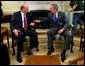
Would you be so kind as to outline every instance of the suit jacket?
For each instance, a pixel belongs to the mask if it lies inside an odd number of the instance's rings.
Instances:
[[[12,17],[11,21],[11,25],[10,26],[12,31],[15,29],[21,30],[22,32],[23,29],[22,24],[23,26],[22,21],[21,11],[17,12],[15,12]],[[28,29],[31,29],[31,27],[29,26],[32,21],[33,23],[34,19],[31,13],[29,11],[26,15],[28,27]]]
[[[58,28],[62,28],[66,29],[67,27],[66,17],[64,13],[59,11],[58,14],[58,22],[59,20]],[[56,27],[55,24],[53,17],[53,13],[52,15],[51,13],[47,15],[49,16],[44,20],[40,21],[43,23],[48,22],[48,23],[50,27],[51,28]]]

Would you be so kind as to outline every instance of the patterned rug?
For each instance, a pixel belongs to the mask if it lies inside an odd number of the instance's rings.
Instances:
[[[61,65],[59,58],[59,55],[50,55],[52,56],[44,55],[35,55],[31,56],[26,56],[25,58],[24,65]]]

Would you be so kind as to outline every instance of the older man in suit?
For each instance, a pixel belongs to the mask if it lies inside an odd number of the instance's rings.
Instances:
[[[61,54],[61,60],[64,61],[65,59],[65,53],[67,49],[69,49],[68,45],[69,47],[68,39],[68,35],[69,35],[67,30],[67,26],[66,17],[64,13],[59,11],[58,10],[58,5],[56,4],[52,4],[50,7],[50,9],[51,13],[47,15],[49,16],[44,20],[40,21],[43,23],[46,23],[47,22],[50,27],[47,33],[48,39],[48,50],[47,55],[51,55],[52,53],[53,52],[54,52],[53,44],[54,36],[57,34],[63,35],[65,39],[64,49],[63,50]]]
[[[18,62],[22,62],[21,52],[23,51],[23,41],[25,36],[29,36],[30,38],[30,44],[27,54],[29,55],[33,55],[33,52],[32,54],[31,49],[37,46],[38,44],[38,39],[37,34],[34,28],[31,27],[35,26],[34,19],[32,15],[28,10],[28,4],[24,4],[22,5],[21,6],[21,11],[19,11],[13,14],[11,22],[11,29],[14,34],[17,38],[17,44],[18,42],[17,46],[18,44],[17,49],[17,60]]]

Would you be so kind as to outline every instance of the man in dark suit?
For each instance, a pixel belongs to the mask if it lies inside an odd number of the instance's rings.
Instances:
[[[10,64],[10,59],[8,49],[6,45],[1,43],[0,44],[0,66],[5,66]]]
[[[33,55],[33,52],[32,54],[31,49],[37,46],[38,44],[38,39],[37,34],[34,28],[30,28],[34,26],[35,26],[34,18],[33,17],[31,13],[29,12],[28,11],[28,4],[23,4],[21,7],[21,11],[14,13],[12,17],[11,24],[11,29],[14,34],[17,38],[18,45],[17,43],[18,47],[17,45],[17,60],[18,62],[22,62],[21,53],[23,50],[23,42],[24,38],[26,35],[30,37],[30,44],[27,54],[29,55]]]
[[[82,12],[83,13],[79,12],[81,13],[74,13],[73,16],[73,20],[72,25],[73,23],[72,36],[68,39],[71,40],[71,50],[73,49],[74,41],[73,43],[73,38],[74,36],[77,32],[77,24],[83,25],[84,23],[84,13]],[[69,4],[71,7],[71,11],[70,9],[71,12],[84,11],[84,5],[83,1],[70,1],[70,4]],[[70,51],[72,52],[74,51]]]
[[[44,20],[40,21],[43,23],[49,22],[48,23],[50,27],[50,28],[47,33],[48,39],[48,43],[47,47],[48,45],[48,50],[47,55],[51,55],[52,53],[53,52],[54,52],[53,44],[54,36],[57,34],[63,35],[65,39],[65,42],[63,52],[61,54],[61,60],[64,61],[65,59],[65,54],[66,50],[70,47],[68,47],[69,43],[67,43],[68,39],[67,25],[66,20],[65,14],[62,12],[58,11],[58,7],[57,4],[52,4],[50,7],[50,9],[51,13],[47,15],[49,16]]]

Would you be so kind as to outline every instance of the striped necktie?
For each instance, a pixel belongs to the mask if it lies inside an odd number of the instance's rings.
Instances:
[[[56,27],[58,27],[58,19],[55,14],[53,17],[55,24]]]
[[[24,14],[24,31],[27,31],[27,23],[26,14]]]

